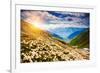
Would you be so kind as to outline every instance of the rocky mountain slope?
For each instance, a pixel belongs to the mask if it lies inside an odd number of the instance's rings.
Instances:
[[[54,61],[52,62],[57,61],[72,61],[76,60],[74,61],[81,60],[88,60],[89,58],[89,53],[88,51],[76,48],[74,48],[67,43],[63,41],[58,39],[59,38],[52,37],[52,35],[51,35],[47,32],[38,28],[33,25],[22,20],[21,21],[21,53],[20,51],[21,55],[21,63],[26,63],[41,62],[50,62]]]

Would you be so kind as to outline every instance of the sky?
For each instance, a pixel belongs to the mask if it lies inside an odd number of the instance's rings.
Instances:
[[[85,13],[75,12],[59,11],[42,11],[28,10],[21,10],[21,19],[26,21],[27,22],[28,22],[36,26],[44,29],[47,30],[58,28],[61,27],[59,28],[68,27],[73,27],[84,28],[88,28],[89,26],[89,13]]]

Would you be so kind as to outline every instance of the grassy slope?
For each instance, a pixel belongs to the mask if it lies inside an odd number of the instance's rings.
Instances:
[[[81,33],[76,37],[72,40],[71,40],[70,44],[74,46],[78,46],[80,48],[89,48],[89,29],[85,30],[87,31]]]

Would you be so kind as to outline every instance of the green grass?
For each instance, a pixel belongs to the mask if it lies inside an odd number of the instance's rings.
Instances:
[[[89,48],[89,29],[86,30],[86,31],[79,34],[78,36],[71,40],[70,45],[74,46],[78,46],[78,48]]]

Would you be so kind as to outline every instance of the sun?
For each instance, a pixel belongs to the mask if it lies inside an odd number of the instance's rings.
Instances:
[[[36,15],[32,16],[26,19],[25,21],[26,21],[34,26],[43,30],[48,30],[49,25],[46,24],[44,18],[43,18],[39,16],[34,16]]]

